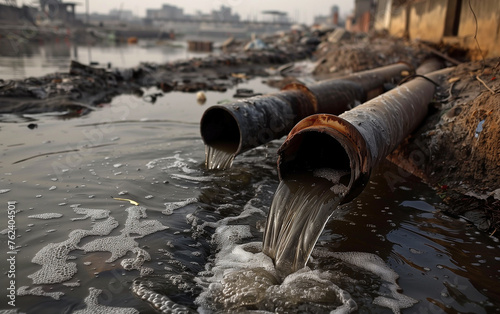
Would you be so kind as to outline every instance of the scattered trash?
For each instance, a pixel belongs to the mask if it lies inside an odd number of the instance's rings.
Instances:
[[[245,51],[252,50],[264,50],[268,48],[268,47],[261,39],[257,38],[247,44],[244,48]]]
[[[196,96],[198,104],[202,105],[203,104],[207,101],[205,93],[200,91],[201,92],[198,92]]]

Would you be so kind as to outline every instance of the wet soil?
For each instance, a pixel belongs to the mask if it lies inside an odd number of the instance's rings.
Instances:
[[[441,87],[431,108],[432,113],[421,127],[390,155],[389,159],[408,171],[422,178],[439,192],[443,200],[443,210],[449,213],[462,216],[471,221],[480,229],[494,232],[500,225],[500,79],[500,58],[471,62],[460,64],[450,75],[447,82]]]

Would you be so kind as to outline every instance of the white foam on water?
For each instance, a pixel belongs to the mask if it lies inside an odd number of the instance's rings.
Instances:
[[[150,289],[144,285],[135,281],[134,282],[131,289],[133,293],[142,299],[148,302],[155,307],[155,308],[163,313],[178,314],[192,313],[192,310],[182,305],[177,304],[170,300],[167,296],[159,294]]]
[[[159,231],[168,229],[169,227],[164,225],[160,222],[156,220],[139,220],[147,217],[146,208],[141,206],[132,206],[126,209],[129,214],[124,227],[121,232],[123,236],[132,236],[133,234],[138,235],[134,238],[139,238]]]
[[[78,206],[81,204],[70,205],[74,210],[75,212],[76,213],[80,215],[85,215],[83,217],[75,218],[70,219],[73,221],[80,220],[84,220],[90,217],[92,221],[94,221],[100,219],[108,218],[110,214],[110,210],[99,209],[81,208]]]
[[[326,272],[315,271],[305,268],[285,278],[284,282],[280,284],[276,270],[271,258],[262,253],[262,242],[240,243],[254,236],[248,223],[248,219],[258,220],[265,216],[263,211],[251,205],[252,200],[246,204],[242,213],[235,217],[227,217],[217,222],[209,223],[205,222],[203,226],[216,227],[212,240],[217,246],[218,251],[213,262],[206,265],[207,271],[201,272],[195,280],[204,289],[195,302],[199,306],[198,311],[202,313],[216,311],[228,312],[235,311],[245,311],[249,309],[270,312],[294,311],[305,304],[310,308],[325,309],[338,313],[349,313],[357,309],[357,305],[347,292],[343,290],[333,283],[333,276]],[[244,224],[237,224],[240,220]]]
[[[106,220],[95,224],[91,230],[84,230],[78,229],[71,232],[67,240],[59,243],[50,243],[35,254],[31,262],[41,265],[42,268],[27,277],[32,279],[34,284],[52,284],[64,282],[72,278],[77,272],[77,268],[76,263],[67,261],[74,258],[68,255],[72,251],[79,249],[78,244],[82,238],[91,235],[108,235],[112,230],[118,226],[118,223],[112,216]]]
[[[148,169],[152,169],[158,166],[163,170],[174,168],[179,169],[183,172],[190,174],[198,171],[194,169],[191,169],[189,164],[185,160],[184,158],[180,157],[180,154],[175,154],[174,156],[164,157],[155,159],[147,163],[146,166]],[[192,161],[192,158],[187,160],[192,163],[197,163]]]
[[[54,219],[62,217],[63,215],[59,213],[44,213],[42,214],[31,215],[27,217],[29,218],[34,219],[41,219],[43,220]]]
[[[163,214],[168,215],[172,215],[174,210],[181,208],[190,204],[194,203],[198,201],[197,198],[189,198],[185,200],[177,202],[172,202],[164,203],[165,207],[166,206],[165,210],[162,211]]]
[[[151,260],[151,257],[149,253],[141,248],[136,247],[132,249],[133,253],[136,254],[136,258],[123,259],[120,264],[123,268],[127,270],[131,270],[135,269],[140,271],[141,276],[143,276],[149,274],[153,272],[153,269],[146,267],[143,266],[144,263]]]
[[[42,287],[38,286],[31,289],[30,290],[28,286],[22,286],[18,288],[17,292],[17,296],[24,296],[28,295],[39,296],[43,296],[52,298],[56,300],[59,300],[62,296],[66,295],[62,292],[48,292],[44,291]]]
[[[173,174],[171,175],[173,178],[187,180],[197,182],[210,182],[214,180],[214,177],[210,176],[192,176],[180,174]]]
[[[418,301],[399,292],[401,289],[397,282],[399,275],[393,270],[378,256],[370,253],[360,252],[323,252],[318,254],[324,257],[332,257],[336,258],[377,275],[385,282],[383,285],[388,288],[390,292],[390,296],[381,296],[377,297],[373,300],[373,304],[389,308],[395,313],[400,313],[401,309],[409,308],[418,302]]]
[[[134,240],[145,236],[169,228],[156,220],[140,220],[147,217],[146,208],[141,206],[131,206],[126,209],[128,216],[120,235],[116,236],[111,236],[102,238],[98,238],[82,246],[81,249],[87,252],[98,252],[96,251],[111,252],[111,257],[106,262],[110,263],[126,255],[129,251],[134,252],[138,246],[138,243]]]
[[[102,290],[91,287],[89,290],[89,295],[85,299],[86,308],[72,312],[75,314],[137,314],[140,312],[133,308],[129,308],[113,307],[102,305],[98,303],[98,298],[102,291]]]
[[[134,248],[138,247],[138,243],[133,239],[135,238],[127,237],[121,235],[117,236],[112,236],[103,238],[99,238],[92,241],[82,246],[80,249],[84,250],[86,253],[93,252],[111,252],[111,257],[106,260],[106,263],[111,263],[124,256],[130,251],[133,251]]]
[[[149,254],[144,250],[138,248],[138,244],[135,239],[169,228],[156,220],[142,220],[147,217],[145,208],[141,206],[132,206],[127,208],[128,216],[120,235],[116,236],[107,236],[119,225],[115,218],[109,216],[109,211],[104,210],[80,208],[73,205],[75,211],[93,219],[102,219],[94,223],[91,230],[84,230],[80,229],[74,230],[70,233],[67,240],[59,243],[50,243],[39,251],[33,258],[31,262],[41,265],[42,268],[27,277],[32,279],[34,284],[50,284],[61,283],[70,279],[77,273],[77,265],[73,262],[68,261],[75,258],[69,255],[71,251],[78,250],[82,250],[86,252],[95,252],[99,251],[110,252],[112,256],[105,262],[112,262],[124,256],[130,251],[137,255],[135,259],[125,261],[124,263],[129,270],[137,269],[143,274],[151,273],[152,269],[143,266],[144,262],[150,260]],[[80,247],[78,245],[82,238],[88,236],[101,236],[91,241]]]

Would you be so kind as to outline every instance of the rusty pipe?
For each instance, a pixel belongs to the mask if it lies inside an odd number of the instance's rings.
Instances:
[[[286,135],[298,121],[312,114],[321,113],[340,114],[373,97],[383,92],[383,87],[385,83],[401,78],[403,72],[412,72],[411,67],[403,62],[358,73],[336,79],[327,80],[308,86],[301,84],[292,84],[285,87],[281,92],[269,95],[252,97],[224,106],[213,106],[207,109],[203,115],[200,124],[200,130],[204,143],[208,146],[222,145],[235,156],[250,149]]]
[[[287,138],[278,151],[278,173],[281,181],[295,173],[312,171],[321,168],[329,168],[350,172],[349,181],[346,185],[348,191],[344,196],[342,203],[347,203],[361,193],[369,179],[372,169],[396,147],[407,136],[424,120],[428,111],[428,105],[433,98],[436,87],[434,83],[452,71],[453,67],[429,73],[425,78],[418,77],[357,107],[338,116],[327,114],[316,114],[303,119],[292,129]]]

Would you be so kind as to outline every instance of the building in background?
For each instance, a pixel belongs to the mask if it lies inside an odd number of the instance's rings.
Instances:
[[[346,21],[346,29],[350,31],[357,32],[368,32],[371,26],[373,20],[372,16],[376,6],[375,0],[355,0],[355,6],[353,14],[348,17]]]
[[[338,6],[337,5],[333,5],[330,10],[330,14],[328,15],[319,15],[314,17],[314,22],[312,22],[316,25],[326,25],[337,26],[341,26],[340,15],[340,11]]]
[[[184,11],[183,9],[172,5],[166,4],[165,4],[159,9],[147,9],[146,14],[146,18],[154,20],[155,19],[179,20],[185,18]]]
[[[417,39],[434,43],[452,43],[470,50],[472,58],[493,57],[500,56],[500,0],[379,0],[376,9],[374,29],[387,29],[392,36],[405,37],[413,40]]]

